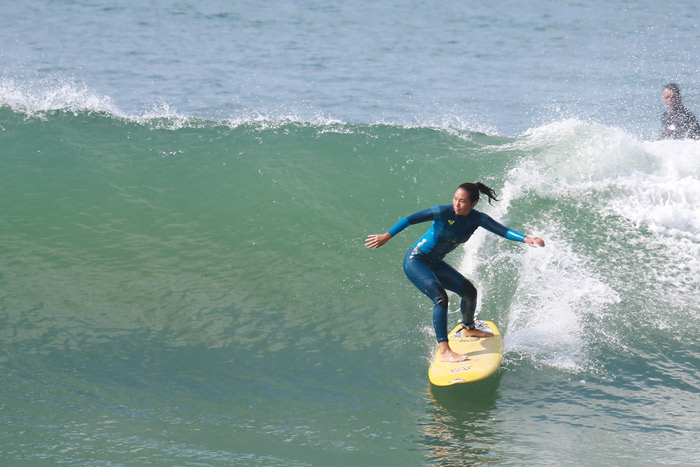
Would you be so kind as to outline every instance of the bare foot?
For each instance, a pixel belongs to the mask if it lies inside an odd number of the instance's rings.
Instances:
[[[475,329],[469,330],[471,329],[462,328],[459,334],[463,337],[475,337],[482,338],[493,337],[494,335],[492,332],[479,330],[480,329]]]
[[[447,342],[440,342],[440,361],[447,362],[460,362],[465,361],[469,358],[467,354],[459,354],[451,350]]]
[[[468,355],[466,354],[460,354],[453,352],[448,353],[450,354],[441,354],[440,359],[440,361],[445,362],[462,362],[468,360]]]

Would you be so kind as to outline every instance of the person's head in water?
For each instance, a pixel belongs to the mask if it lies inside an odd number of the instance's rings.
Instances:
[[[681,98],[680,87],[675,83],[668,83],[663,89],[662,94],[662,98],[663,102],[669,110],[673,110],[681,105]]]
[[[480,193],[484,194],[489,198],[489,202],[491,205],[493,200],[498,201],[496,194],[492,189],[479,182],[475,183],[464,183],[459,186],[454,194],[453,203],[453,207],[456,214],[464,216],[469,214],[476,205],[480,197]]]

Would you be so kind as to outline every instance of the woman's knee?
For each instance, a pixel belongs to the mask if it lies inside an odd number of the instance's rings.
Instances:
[[[463,295],[464,298],[470,300],[475,301],[477,297],[477,290],[470,281],[465,281],[462,287]]]

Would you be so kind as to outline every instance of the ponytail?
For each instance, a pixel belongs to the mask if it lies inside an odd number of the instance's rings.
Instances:
[[[475,183],[464,183],[459,186],[458,189],[462,189],[466,191],[469,195],[469,199],[473,202],[478,201],[481,193],[485,194],[489,199],[489,204],[492,204],[492,201],[498,201],[495,191],[489,187],[480,182]]]

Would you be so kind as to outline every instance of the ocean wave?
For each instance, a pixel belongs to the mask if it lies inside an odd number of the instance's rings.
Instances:
[[[442,131],[458,137],[470,139],[473,132],[495,137],[497,133],[493,127],[479,123],[476,116],[466,118],[453,111],[431,117],[418,117],[401,121],[381,118],[366,122],[352,122],[340,119],[323,112],[295,109],[288,106],[270,109],[241,109],[227,113],[217,112],[215,116],[203,111],[201,115],[185,113],[174,108],[166,102],[152,103],[141,110],[129,112],[117,105],[112,97],[97,92],[89,86],[72,79],[36,80],[25,80],[2,78],[0,82],[0,107],[5,106],[30,118],[44,118],[52,112],[66,112],[74,114],[90,114],[105,115],[119,120],[128,121],[159,129],[201,128],[205,126],[220,125],[232,128],[251,127],[261,130],[276,129],[290,124],[319,127],[325,131],[348,132],[348,128],[372,126],[381,127],[394,127],[404,129],[430,129]]]
[[[32,81],[21,81],[5,78],[0,81],[0,106],[8,106],[17,112],[24,113],[30,116],[38,116],[45,113],[59,110],[71,112],[90,112],[111,114],[120,117],[124,116],[112,102],[110,97],[96,94],[86,86],[73,81],[67,80],[51,83]]]
[[[497,274],[487,272],[504,247],[486,235],[476,236],[466,247],[461,267],[488,290],[506,287],[513,292],[505,312],[506,351],[511,360],[524,356],[537,364],[577,372],[593,368],[598,364],[600,348],[615,348],[625,352],[634,347],[630,336],[655,332],[657,327],[672,330],[684,325],[698,297],[698,272],[700,268],[700,183],[698,179],[700,164],[700,141],[642,141],[618,128],[568,118],[532,129],[504,146],[518,158],[517,164],[504,174],[499,203],[487,207],[488,212],[516,228],[546,238],[548,247],[540,251],[527,249],[500,267],[501,275],[512,277],[515,285],[503,283]],[[493,305],[485,304],[486,311],[493,313]]]

